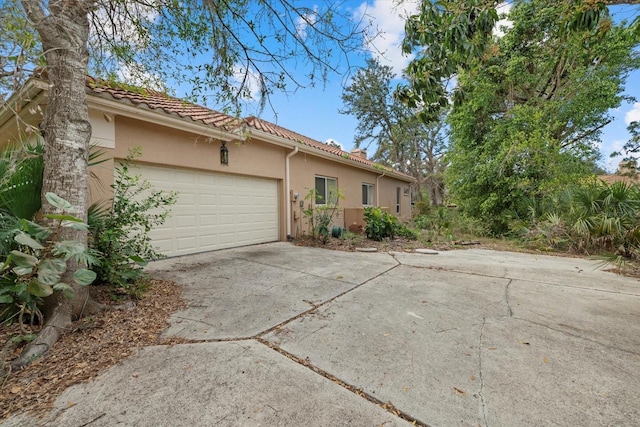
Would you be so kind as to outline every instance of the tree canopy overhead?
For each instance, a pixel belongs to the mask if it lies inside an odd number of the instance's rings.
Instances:
[[[472,63],[482,61],[492,44],[498,18],[497,6],[503,2],[497,0],[426,0],[421,3],[419,12],[408,18],[405,28],[406,34],[403,44],[404,53],[417,55],[407,67],[408,85],[401,85],[398,89],[398,96],[410,105],[424,105],[423,119],[427,120],[434,119],[439,108],[449,102],[450,98],[445,83],[463,71],[468,69]],[[603,19],[610,22],[607,6],[630,4],[640,4],[640,0],[562,0],[552,3],[557,12],[558,25],[562,34],[595,30]],[[640,31],[640,18],[636,17],[635,21],[628,23],[638,35]],[[458,90],[453,91],[453,102],[461,102],[464,94]]]
[[[396,78],[390,66],[382,65],[375,59],[369,59],[366,68],[359,69],[348,86],[344,88],[342,96],[344,108],[339,112],[355,116],[358,121],[354,142],[356,146],[375,147],[372,159],[385,165],[395,168],[416,178],[416,197],[421,199],[424,191],[428,193],[433,204],[440,204],[442,200],[442,164],[441,159],[446,145],[444,133],[444,120],[428,123],[421,121],[417,115],[418,109],[409,107],[394,96],[392,82]]]
[[[599,9],[599,15],[590,28],[567,30],[566,5],[537,0],[515,2],[509,16],[513,26],[505,30],[504,36],[487,39],[483,56],[472,59],[458,70],[457,98],[450,119],[452,130],[452,147],[448,158],[450,165],[447,171],[449,188],[456,201],[468,214],[484,220],[491,232],[499,234],[507,231],[510,220],[527,215],[528,201],[543,196],[593,171],[601,129],[611,121],[608,111],[627,99],[623,94],[625,80],[629,72],[640,67],[640,57],[635,49],[640,42],[639,34],[625,23],[614,24],[605,9]]]
[[[350,22],[350,17],[337,3],[321,2],[313,5],[283,0],[192,0],[177,2],[170,0],[142,1],[85,0],[76,6],[86,8],[90,29],[87,45],[89,56],[88,73],[95,77],[164,89],[164,84],[179,85],[194,97],[214,103],[216,107],[237,106],[237,101],[250,98],[264,102],[273,91],[292,90],[321,82],[332,72],[344,72],[350,67],[348,55],[361,49],[366,32],[361,22]],[[35,30],[36,23],[25,14],[22,4],[34,11],[36,6],[44,10],[69,7],[61,1],[36,2],[15,0],[4,0],[0,6],[3,35],[0,39],[0,86],[5,94],[12,92],[26,79],[35,66],[46,65],[39,37]]]

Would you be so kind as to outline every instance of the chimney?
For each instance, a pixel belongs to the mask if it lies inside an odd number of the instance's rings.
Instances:
[[[367,158],[367,154],[366,150],[359,148],[355,148],[350,151],[350,154],[354,156],[359,157],[366,160]]]
[[[637,172],[637,168],[636,161],[632,160],[624,160],[619,163],[618,168],[618,174],[620,175],[631,176],[635,176]]]

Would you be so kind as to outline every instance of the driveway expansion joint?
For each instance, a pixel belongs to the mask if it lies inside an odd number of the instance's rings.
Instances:
[[[321,302],[313,304],[308,301],[304,300],[303,301],[312,305],[310,309],[306,310],[267,329],[255,335],[253,338],[258,339],[269,333],[277,330],[288,324],[309,314],[315,314],[319,308],[355,290],[380,277],[398,267],[401,264],[397,264],[357,285],[354,286],[338,294],[333,297]]]
[[[483,317],[478,340],[478,372],[480,383],[480,389],[478,393],[480,399],[481,411],[484,422],[484,427],[489,427],[487,420],[487,407],[484,394],[484,378],[482,364],[482,343],[484,331],[484,328],[486,324],[486,317]]]
[[[406,421],[417,427],[431,427],[431,426],[415,418],[395,407],[391,401],[385,402],[346,382],[314,365],[307,359],[303,359],[283,349],[276,344],[260,337],[255,339],[262,344],[304,367],[340,386],[358,396],[380,407],[393,415]]]

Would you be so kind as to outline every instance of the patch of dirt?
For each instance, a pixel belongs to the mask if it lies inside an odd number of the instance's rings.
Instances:
[[[161,332],[168,326],[168,317],[174,312],[187,306],[181,296],[181,288],[173,282],[157,280],[150,280],[148,289],[132,308],[121,310],[107,310],[75,322],[44,357],[34,362],[22,371],[9,373],[5,378],[0,377],[0,421],[16,414],[28,411],[39,417],[52,408],[55,398],[63,391],[71,385],[89,381],[105,370],[137,352],[142,347],[153,345],[171,345],[186,341],[178,338],[165,339],[160,337]],[[12,337],[21,335],[19,325],[0,328],[0,342],[6,345]],[[93,298],[100,302],[113,305],[108,289],[100,287],[92,287]],[[18,347],[12,352],[5,364],[19,355],[22,347]],[[39,328],[30,328],[31,333],[37,333]]]

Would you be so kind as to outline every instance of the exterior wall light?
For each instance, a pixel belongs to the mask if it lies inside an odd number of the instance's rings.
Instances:
[[[222,144],[220,148],[220,163],[223,165],[228,165],[229,163],[229,155],[228,150],[226,146],[226,142],[222,140]]]

